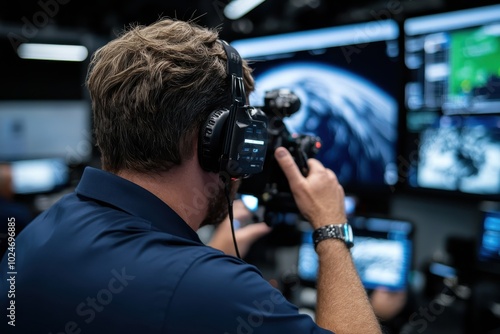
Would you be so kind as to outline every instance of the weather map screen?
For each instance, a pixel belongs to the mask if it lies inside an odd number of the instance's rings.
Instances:
[[[321,137],[322,147],[316,157],[326,166],[334,170],[344,187],[383,187],[395,184],[398,178],[396,165],[397,147],[399,70],[398,57],[399,53],[397,40],[399,31],[396,23],[390,20],[321,29],[241,40],[231,43],[250,64],[254,71],[256,89],[250,97],[252,105],[262,105],[266,91],[279,88],[289,88],[301,99],[301,109],[283,121],[291,133],[314,135]]]
[[[440,118],[432,125],[428,127],[420,134],[419,157],[416,166],[417,172],[412,183],[421,187],[475,194],[491,195],[500,194],[500,116],[472,116],[466,117],[455,115],[457,116],[444,116]]]

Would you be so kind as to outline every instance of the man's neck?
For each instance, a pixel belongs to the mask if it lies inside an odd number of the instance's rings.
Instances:
[[[208,203],[207,187],[211,183],[217,184],[218,177],[217,174],[211,174],[203,172],[196,159],[193,159],[185,162],[180,166],[175,166],[166,172],[148,174],[125,170],[119,171],[117,175],[134,183],[151,192],[171,208],[196,232],[206,216]]]

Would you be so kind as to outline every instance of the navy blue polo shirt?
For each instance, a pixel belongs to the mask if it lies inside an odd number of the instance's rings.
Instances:
[[[93,168],[87,168],[75,192],[64,197],[25,228],[16,238],[15,275],[8,274],[7,257],[1,263],[0,305],[1,315],[0,333],[142,333],[238,333],[332,333],[318,327],[309,316],[299,314],[297,308],[285,300],[281,293],[264,280],[257,269],[241,260],[204,245],[193,230],[167,205],[147,190],[116,175]],[[12,314],[12,300],[16,309]],[[8,292],[13,289],[14,296]]]

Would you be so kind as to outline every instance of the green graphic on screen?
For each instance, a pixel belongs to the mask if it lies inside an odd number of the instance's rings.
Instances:
[[[479,100],[486,101],[499,99],[500,83],[500,30],[498,26],[494,27],[490,26],[451,33],[450,58],[449,97],[449,102],[456,105],[466,106],[475,100]]]

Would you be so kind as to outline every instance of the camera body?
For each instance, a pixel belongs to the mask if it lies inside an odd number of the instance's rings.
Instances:
[[[284,147],[290,152],[302,174],[306,176],[308,173],[307,159],[315,157],[321,147],[321,143],[320,138],[316,136],[292,134],[287,128],[283,120],[299,110],[300,106],[300,100],[294,93],[287,89],[278,89],[266,92],[264,102],[264,106],[259,108],[265,113],[269,120],[267,129],[268,139],[268,143],[265,160],[262,172],[242,180],[239,190],[240,194],[247,194],[255,196],[259,199],[259,203],[265,207],[266,212],[298,212],[295,202],[291,193],[288,182],[278,163],[274,157],[274,151],[280,146]]]

